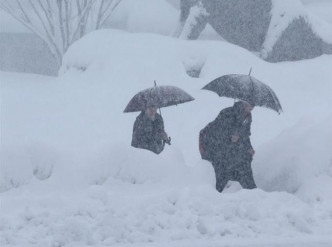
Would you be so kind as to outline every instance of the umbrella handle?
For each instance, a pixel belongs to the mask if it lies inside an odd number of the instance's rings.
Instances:
[[[156,80],[154,80],[154,85],[156,88],[157,85]],[[161,117],[162,116],[160,107],[159,109],[159,113]]]
[[[163,140],[164,144],[167,143],[169,145],[171,145],[171,137],[167,137],[169,138],[165,140]]]

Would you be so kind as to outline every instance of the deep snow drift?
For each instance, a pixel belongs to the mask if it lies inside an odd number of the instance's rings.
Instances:
[[[332,230],[332,153],[329,145],[332,141],[332,85],[332,56],[323,56],[307,61],[268,64],[244,49],[223,42],[201,41],[187,41],[146,34],[130,34],[118,31],[102,30],[88,35],[71,47],[65,57],[59,78],[7,73],[1,72],[1,160],[0,187],[1,207],[0,226],[2,246],[98,246],[124,244],[134,246],[223,246],[330,246]],[[251,191],[243,190],[235,182],[223,195],[215,192],[213,171],[209,163],[201,160],[198,151],[198,131],[214,119],[222,108],[232,105],[234,101],[200,89],[213,79],[224,74],[233,73],[247,74],[252,66],[252,75],[271,86],[279,97],[284,112],[280,115],[267,109],[255,108],[253,112],[252,142],[257,152],[252,166],[259,189]],[[162,109],[166,130],[174,142],[160,156],[130,147],[132,126],[137,114],[123,112],[125,106],[137,91],[153,86],[154,79],[160,85],[176,85],[195,97],[195,101],[182,105]],[[198,73],[198,78],[187,76]]]

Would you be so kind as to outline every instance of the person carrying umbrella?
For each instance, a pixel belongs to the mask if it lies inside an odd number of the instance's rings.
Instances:
[[[148,105],[145,111],[142,111],[136,119],[134,124],[132,138],[131,146],[138,148],[146,149],[158,154],[162,152],[164,148],[165,143],[169,143],[168,136],[164,129],[164,124],[163,119],[161,115],[157,113],[157,107],[154,105]]]
[[[251,165],[255,151],[252,146],[250,141],[252,117],[251,112],[255,106],[263,106],[279,112],[283,110],[276,95],[270,87],[253,77],[249,75],[238,75],[232,74],[219,77],[202,88],[208,90],[215,92],[220,96],[232,98],[240,100],[231,107],[226,108],[221,111],[215,120],[211,122],[199,132],[199,148],[202,158],[211,162],[215,171],[216,179],[216,189],[221,193],[229,180],[238,181],[243,188],[250,189],[256,188]]]
[[[242,101],[237,102],[231,107],[226,108],[221,111],[215,120],[208,124],[200,133],[200,150],[203,158],[211,162],[215,171],[216,177],[216,189],[221,193],[229,180],[238,181],[244,189],[250,189],[256,188],[251,166],[251,162],[255,152],[251,144],[250,139],[251,132],[250,129],[252,120],[251,113],[253,108],[249,103]]]
[[[146,149],[158,154],[162,152],[166,143],[170,145],[171,139],[164,130],[164,123],[161,114],[160,108],[180,104],[194,100],[194,98],[180,88],[173,86],[157,86],[155,82],[155,86],[139,92],[131,99],[124,111],[125,112],[135,112],[139,111],[141,112],[136,119],[134,125],[131,145],[136,148]],[[159,107],[160,114],[156,113]]]

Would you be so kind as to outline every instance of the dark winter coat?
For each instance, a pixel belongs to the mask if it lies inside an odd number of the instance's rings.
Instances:
[[[154,121],[148,118],[144,112],[141,112],[139,116],[137,117],[133,128],[132,141],[131,146],[138,148],[146,149],[158,154],[163,151],[164,146],[162,136],[163,131],[164,133],[164,124],[161,115],[156,113]]]
[[[250,131],[252,119],[251,113],[245,113],[243,105],[241,102],[236,102],[233,107],[226,108],[221,111],[216,119],[208,124],[200,133],[200,149],[202,158],[210,161],[214,164],[217,163],[226,165],[228,169],[238,166],[242,163],[250,163],[252,159],[252,155],[248,152],[252,149],[250,138],[251,133]],[[237,135],[241,138],[235,143],[231,142],[231,135]]]

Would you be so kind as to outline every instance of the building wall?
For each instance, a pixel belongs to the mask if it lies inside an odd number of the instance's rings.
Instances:
[[[0,70],[5,71],[17,72],[32,73],[47,75],[57,75],[58,69],[59,69],[55,59],[50,52],[47,47],[44,41],[36,35],[32,33],[0,33]]]

